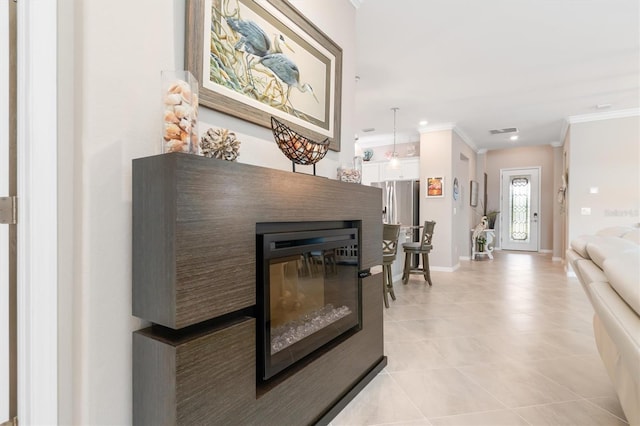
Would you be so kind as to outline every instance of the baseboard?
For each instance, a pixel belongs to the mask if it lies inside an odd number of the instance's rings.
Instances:
[[[550,249],[541,249],[540,248],[539,253],[551,253],[554,251]]]
[[[461,265],[457,264],[456,266],[452,267],[447,267],[431,266],[430,269],[431,271],[446,272],[453,272]]]
[[[556,256],[552,257],[552,261],[555,262],[561,262],[564,260],[560,257],[554,257]]]
[[[459,260],[464,261],[469,261],[471,260],[470,256],[461,256],[460,255]]]

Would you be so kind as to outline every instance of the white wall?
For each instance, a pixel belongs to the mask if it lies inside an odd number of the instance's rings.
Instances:
[[[184,24],[185,0],[92,1],[60,0],[59,19],[61,28],[59,66],[65,73],[59,81],[61,122],[67,127],[60,132],[59,163],[60,210],[62,227],[59,285],[60,337],[60,424],[131,424],[131,333],[145,324],[131,315],[131,161],[135,158],[158,154],[160,149],[160,70],[183,68]],[[322,0],[294,1],[294,4],[343,49],[342,153],[330,152],[318,166],[318,175],[335,178],[337,165],[353,157],[353,134],[355,55],[355,10],[348,0],[333,1],[330,8]],[[240,162],[290,170],[290,164],[278,150],[270,131],[215,112],[200,109],[201,132],[210,126],[227,127],[237,132],[242,141]]]
[[[420,207],[420,222],[422,223],[427,220],[432,220],[436,221],[433,238],[433,250],[429,257],[431,269],[451,270],[457,262],[457,258],[454,264],[452,253],[453,245],[453,217],[452,213],[453,205],[453,200],[451,196],[451,190],[453,181],[452,170],[452,130],[443,130],[441,131],[428,132],[420,134],[420,180],[421,184]],[[444,198],[426,198],[426,177],[440,177],[444,177]]]
[[[640,223],[640,119],[637,115],[630,117],[571,124],[568,174],[569,172],[568,242],[582,234],[591,234],[604,227]],[[591,208],[591,215],[582,215],[582,208]],[[595,194],[590,193],[591,187],[597,187],[599,192]]]
[[[460,189],[460,198],[452,204],[455,210],[454,215],[454,228],[453,233],[455,242],[452,253],[452,264],[457,265],[460,257],[469,258],[471,249],[470,242],[470,230],[478,223],[481,216],[479,214],[480,208],[479,204],[475,209],[470,206],[470,179],[475,179],[477,166],[477,160],[475,151],[464,142],[454,130],[453,135],[453,165],[454,167],[453,176],[458,178]]]
[[[421,184],[420,221],[435,220],[436,224],[433,239],[434,248],[430,255],[430,265],[432,270],[453,271],[459,266],[460,257],[470,257],[470,229],[477,221],[477,216],[474,210],[469,205],[469,182],[472,176],[476,177],[477,163],[476,152],[452,129],[450,130],[426,131],[420,134],[420,178]],[[438,198],[426,198],[426,178],[444,176],[444,197]],[[457,176],[461,195],[458,200],[453,200],[453,181]]]

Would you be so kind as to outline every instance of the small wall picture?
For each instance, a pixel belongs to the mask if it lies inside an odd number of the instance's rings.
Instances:
[[[444,177],[428,177],[427,180],[427,192],[426,194],[427,198],[438,197],[444,197]]]
[[[458,178],[456,177],[454,178],[453,187],[453,194],[452,192],[453,198],[454,200],[458,200],[459,196],[460,189],[459,188]]]
[[[478,204],[478,182],[471,180],[470,183],[470,205],[475,208]]]

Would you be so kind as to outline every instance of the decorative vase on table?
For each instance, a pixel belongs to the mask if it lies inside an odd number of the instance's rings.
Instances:
[[[343,182],[356,183],[361,183],[362,177],[362,157],[356,156],[353,160],[353,164],[343,164],[338,168],[337,173],[337,179]]]
[[[199,154],[197,118],[198,114],[198,83],[194,76],[188,71],[161,71],[163,118],[162,128],[163,134],[162,153],[175,152],[181,152]]]

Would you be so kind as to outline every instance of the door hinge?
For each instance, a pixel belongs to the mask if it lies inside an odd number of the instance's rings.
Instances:
[[[8,197],[0,197],[0,224],[17,224],[17,197],[13,196]]]

